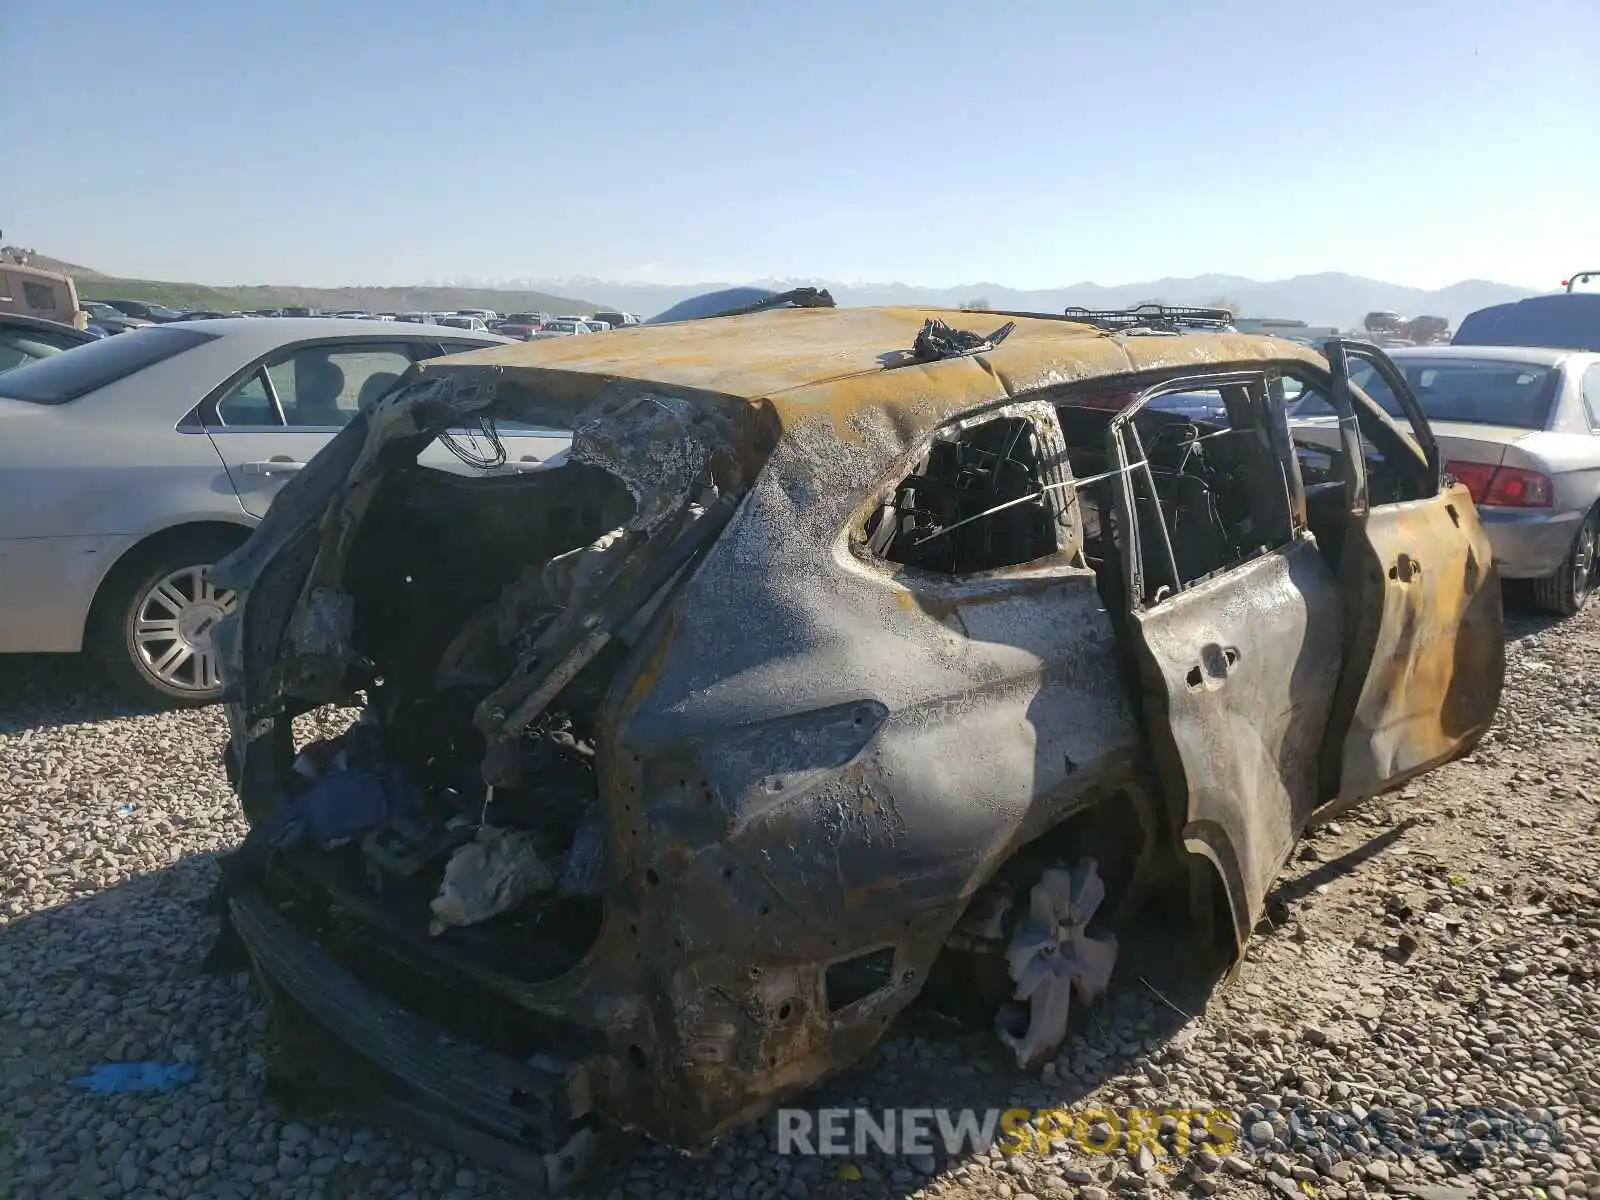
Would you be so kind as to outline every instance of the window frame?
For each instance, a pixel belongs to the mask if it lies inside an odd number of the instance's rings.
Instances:
[[[1115,413],[1108,425],[1108,440],[1117,465],[1115,489],[1122,538],[1121,553],[1125,603],[1130,614],[1149,611],[1208,582],[1239,571],[1257,561],[1294,545],[1307,531],[1305,492],[1284,406],[1281,379],[1288,374],[1286,364],[1266,363],[1239,368],[1224,368],[1196,373],[1175,373],[1142,388],[1134,399]],[[1264,432],[1281,469],[1285,487],[1287,531],[1282,540],[1246,557],[1186,581],[1181,577],[1173,548],[1168,515],[1158,496],[1148,452],[1133,421],[1155,401],[1166,395],[1217,390],[1227,409],[1230,432],[1248,432],[1254,427]],[[1146,557],[1139,517],[1140,504],[1156,505],[1161,535],[1160,550],[1173,585],[1159,589],[1148,601],[1145,597]],[[1243,401],[1258,422],[1252,426],[1238,426],[1229,392],[1242,392]],[[1134,477],[1142,466],[1148,494],[1140,495]],[[1130,440],[1139,453],[1138,462],[1129,457]]]
[[[841,537],[851,556],[862,565],[914,586],[963,586],[978,582],[1067,572],[1093,575],[1092,569],[1079,564],[1083,524],[1077,506],[1075,488],[1050,487],[1042,497],[1054,527],[1075,533],[1049,554],[1027,562],[983,570],[949,574],[891,560],[872,552],[865,530],[867,521],[938,441],[995,420],[1022,419],[1029,422],[1042,450],[1041,471],[1047,471],[1053,461],[1058,474],[1075,484],[1050,390],[1043,389],[986,406],[967,410],[944,421],[897,455],[892,466],[878,477],[854,506]],[[1063,495],[1071,490],[1073,502],[1064,504]]]
[[[1600,436],[1600,358],[1589,363],[1577,381],[1578,385],[1579,400],[1586,414],[1591,434]]]
[[[216,407],[217,428],[240,431],[288,428],[282,407],[265,364],[261,363],[237,381],[234,386],[217,398]],[[250,380],[253,375],[258,378],[266,395],[271,410],[277,420],[277,424],[257,425],[234,424],[227,422],[223,414],[222,405]]]

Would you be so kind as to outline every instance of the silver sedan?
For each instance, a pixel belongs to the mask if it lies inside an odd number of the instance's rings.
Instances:
[[[1389,350],[1433,426],[1448,471],[1468,486],[1490,537],[1502,578],[1531,581],[1536,603],[1551,611],[1571,616],[1589,603],[1600,576],[1600,354],[1528,347],[1432,346]],[[1311,396],[1294,411],[1295,439],[1336,445],[1337,431],[1315,428],[1328,420],[1314,408],[1322,398]],[[1393,414],[1400,411],[1387,386],[1363,363],[1352,380]]]
[[[384,393],[418,360],[507,342],[493,335],[385,322],[287,318],[272,321],[229,319],[155,325],[91,343],[0,375],[0,653],[92,651],[117,681],[145,699],[190,704],[215,700],[221,691],[209,630],[233,600],[208,582],[208,567],[245,540],[285,481],[308,462],[355,413]],[[419,460],[427,466],[461,475],[520,472],[563,461],[570,437],[560,431],[499,430],[504,455],[478,432],[431,445]]]

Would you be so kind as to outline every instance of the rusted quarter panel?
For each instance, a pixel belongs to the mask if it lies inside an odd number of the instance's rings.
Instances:
[[[1341,617],[1336,581],[1313,541],[1302,537],[1286,547],[1134,615],[1151,737],[1170,796],[1187,799],[1187,821],[1181,834],[1188,849],[1213,861],[1226,888],[1240,947],[1260,916],[1265,894],[1316,802],[1317,759],[1340,665]]]
[[[1487,728],[1497,708],[1505,673],[1500,586],[1488,539],[1466,487],[1458,484],[1429,499],[1374,507],[1349,533],[1341,567],[1341,585],[1354,621],[1328,745],[1324,789],[1337,797],[1329,815],[1468,750]]]
[[[614,765],[603,796],[611,815],[615,919],[592,957],[598,971],[619,970],[644,999],[635,1023],[607,1030],[615,1073],[600,1091],[611,1112],[682,1144],[697,1145],[862,1054],[917,991],[965,902],[1014,849],[1134,770],[1139,733],[1118,680],[1113,632],[1088,571],[1061,563],[959,581],[864,564],[839,541],[861,501],[854,448],[819,421],[781,445],[744,506],[630,669],[601,756]],[[881,991],[841,1007],[826,983],[831,964],[884,950],[894,963]],[[649,1066],[630,1071],[627,1046],[640,1047]],[[887,426],[866,434],[897,438]]]

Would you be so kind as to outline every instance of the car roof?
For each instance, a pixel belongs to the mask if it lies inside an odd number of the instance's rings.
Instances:
[[[1517,345],[1530,342],[1571,350],[1600,350],[1600,292],[1563,292],[1530,297],[1477,310],[1463,318],[1452,342],[1458,345]]]
[[[48,319],[35,317],[25,314],[0,311],[0,326],[46,332],[65,333],[80,336],[86,340],[97,340],[94,336],[69,324]]]
[[[1433,359],[1458,359],[1481,361],[1498,361],[1553,366],[1576,354],[1583,355],[1583,351],[1538,347],[1510,346],[1478,346],[1462,344],[1446,345],[1397,347],[1388,351],[1389,356],[1397,361],[1420,358]]]
[[[696,394],[701,405],[735,415],[740,409],[770,410],[784,427],[817,416],[848,424],[878,410],[910,428],[930,428],[957,413],[1040,388],[1141,372],[1191,367],[1196,370],[1271,362],[1300,362],[1327,371],[1326,360],[1309,348],[1273,337],[1212,332],[1179,336],[1114,333],[1060,318],[912,307],[775,309],[744,315],[619,328],[605,338],[566,338],[514,343],[421,364],[422,378],[466,373],[494,375],[508,385],[533,387],[549,395],[554,406],[573,411],[594,399],[614,379]],[[910,354],[916,337],[930,317],[985,335],[1010,320],[1017,326],[1004,342],[988,352],[932,363],[916,363]]]
[[[247,342],[257,343],[262,352],[284,343],[298,340],[327,339],[345,335],[356,337],[372,336],[391,339],[418,336],[417,331],[431,328],[443,330],[448,327],[419,325],[400,330],[395,322],[344,318],[292,317],[264,320],[240,317],[207,319],[184,322],[183,326],[230,339],[242,345]],[[491,334],[471,333],[471,336],[489,339],[485,345],[511,342]],[[448,330],[454,336],[472,331]]]

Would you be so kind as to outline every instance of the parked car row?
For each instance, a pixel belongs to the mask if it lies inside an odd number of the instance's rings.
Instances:
[[[503,316],[491,309],[465,308],[449,312],[436,310],[375,313],[356,309],[327,313],[308,307],[291,307],[223,312],[211,310],[181,310],[148,301],[115,299],[85,302],[82,306],[103,333],[119,333],[137,324],[164,323],[231,318],[320,318],[369,320],[438,326],[478,333],[494,332],[519,340],[596,333],[640,323],[639,315],[605,310],[588,316],[521,312]]]

